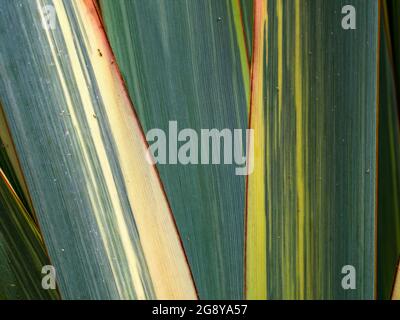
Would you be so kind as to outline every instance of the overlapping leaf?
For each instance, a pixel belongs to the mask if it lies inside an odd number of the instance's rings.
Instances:
[[[246,129],[249,91],[249,73],[245,40],[241,23],[239,1],[190,0],[180,1],[115,1],[105,0],[100,2],[107,33],[140,120],[145,132],[157,127],[168,134],[170,121],[177,121],[178,129],[192,128],[200,135],[200,129]],[[162,180],[178,225],[199,292],[201,298],[237,299],[243,297],[244,211],[245,180],[243,176],[235,176],[235,165],[170,165],[158,165]]]
[[[12,188],[4,173],[0,167],[0,299],[54,299],[58,298],[58,294],[56,290],[45,290],[42,286],[42,267],[50,264],[47,256],[42,239],[37,228],[32,219],[27,212],[18,196]]]
[[[33,218],[33,210],[26,184],[26,183],[21,170],[14,146],[2,109],[0,104],[0,167],[4,173],[7,177],[18,196],[24,204],[25,208],[29,209],[30,213]]]
[[[56,269],[61,297],[69,299],[98,299],[197,298],[186,260],[164,192],[154,168],[146,159],[147,148],[143,135],[121,81],[94,5],[93,1],[39,1],[1,2],[0,46],[0,96],[37,216],[51,260]]]
[[[379,124],[379,166],[378,189],[378,217],[377,221],[378,227],[377,258],[377,296],[381,299],[389,299],[391,295],[396,272],[397,263],[400,256],[400,169],[400,134],[398,108],[398,97],[396,93],[396,67],[394,57],[393,44],[391,36],[390,16],[385,2],[382,9],[381,30],[380,67]]]

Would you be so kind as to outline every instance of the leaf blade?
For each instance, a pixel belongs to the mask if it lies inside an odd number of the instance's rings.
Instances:
[[[102,13],[108,35],[145,133],[156,127],[168,133],[170,120],[177,121],[178,129],[191,128],[199,134],[201,129],[246,129],[249,92],[249,80],[243,32],[239,26],[237,1],[199,1],[165,2],[113,1],[101,1]],[[233,165],[157,165],[188,255],[200,297],[210,299],[239,299],[243,296],[244,178],[235,176]]]
[[[59,297],[56,290],[45,290],[41,285],[42,276],[41,272],[43,266],[50,264],[39,231],[34,222],[27,212],[18,196],[12,188],[2,169],[0,167],[0,267],[1,271],[0,280],[0,298],[9,300],[20,299],[58,299]]]
[[[264,47],[253,50],[264,50],[264,62],[258,68],[264,68],[264,79],[256,80],[262,82],[264,100],[260,105],[252,101],[250,114],[266,128],[264,134],[255,128],[255,136],[264,136],[254,148],[266,148],[264,167],[255,171],[249,178],[249,187],[260,179],[260,194],[265,188],[265,195],[254,200],[260,205],[265,204],[266,231],[252,236],[253,239],[266,239],[266,290],[268,298],[277,299],[370,299],[374,298],[375,248],[376,129],[378,21],[378,3],[374,1],[365,2],[355,1],[350,2],[357,10],[358,27],[356,32],[341,29],[341,1],[272,1],[266,1],[266,24],[255,24],[261,30],[265,30]],[[358,282],[356,290],[344,290],[341,285],[343,268],[349,264],[356,268]],[[247,228],[248,236],[256,227],[250,218],[260,213],[253,209],[247,213],[249,223]],[[247,283],[247,296],[258,297],[256,282]],[[247,242],[247,254],[251,254],[255,240]],[[253,80],[252,88],[261,85]],[[255,192],[248,188],[249,196]]]
[[[67,299],[107,299],[196,298],[196,293],[169,207],[155,169],[146,161],[147,147],[109,48],[93,0],[63,2],[57,1],[1,4],[5,17],[1,25],[3,29],[15,28],[19,35],[11,41],[5,32],[1,34],[2,42],[8,43],[1,50],[2,59],[0,66],[6,77],[0,81],[0,92],[5,112],[17,149],[50,256],[59,276],[60,294]],[[57,19],[55,29],[43,29],[41,17],[44,4],[52,5]],[[32,50],[20,50],[16,56],[12,54],[14,45]],[[38,74],[41,81],[34,83],[28,79],[35,79]],[[24,67],[19,61],[29,61]]]

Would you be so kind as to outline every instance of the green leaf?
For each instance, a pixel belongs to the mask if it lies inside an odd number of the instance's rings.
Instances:
[[[378,247],[377,256],[378,260],[377,271],[377,296],[381,299],[389,299],[391,295],[398,261],[400,254],[400,165],[400,134],[398,108],[398,98],[396,88],[395,72],[396,68],[393,44],[391,40],[390,17],[386,1],[382,7],[381,32],[380,67],[379,123],[379,147],[378,208]]]
[[[0,299],[58,299],[58,294],[56,290],[44,290],[42,287],[42,267],[50,264],[41,238],[38,229],[29,215],[1,169],[0,167]]]
[[[134,105],[145,132],[158,127],[168,134],[170,121],[177,121],[178,129],[192,128],[200,135],[200,129],[246,129],[249,98],[249,70],[245,39],[240,14],[239,1],[222,0],[151,1],[120,1],[102,0],[101,9],[108,36]],[[178,226],[201,299],[238,299],[243,297],[244,288],[243,283],[245,184],[244,176],[235,176],[235,165],[157,165]]]
[[[243,29],[245,33],[246,39],[246,44],[248,52],[248,56],[250,57],[252,56],[253,42],[253,22],[254,24],[253,17],[254,17],[253,10],[253,0],[231,0],[234,1],[240,1],[241,15],[241,17],[243,25]]]
[[[196,292],[170,209],[156,171],[147,159],[147,146],[115,64],[93,1],[72,0],[68,1],[43,1],[1,2],[0,46],[0,98],[32,200],[49,254],[56,271],[61,297],[67,299],[196,299]]]
[[[33,215],[33,208],[30,200],[29,195],[19,162],[12,139],[11,138],[8,126],[7,126],[4,114],[3,115],[1,104],[0,105],[0,167],[8,178],[13,188],[23,203],[23,204],[28,210],[33,218],[35,219]]]
[[[251,126],[254,130],[255,160],[253,174],[249,176],[247,214],[246,294],[248,298],[297,299],[372,299],[374,295],[375,271],[376,147],[377,114],[378,1],[345,1],[304,1],[256,0],[255,5],[255,17],[253,63],[252,67]],[[344,30],[341,25],[343,5],[353,5],[356,9],[356,30]],[[349,265],[355,268],[356,290],[342,289],[342,279],[349,273],[342,274],[343,267]]]

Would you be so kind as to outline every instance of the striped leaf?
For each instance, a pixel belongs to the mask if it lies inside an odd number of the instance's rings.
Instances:
[[[147,160],[147,146],[109,48],[93,0],[52,1],[0,2],[2,17],[0,21],[0,96],[32,200],[51,260],[56,270],[61,297],[67,299],[153,299],[196,298],[196,292],[171,212],[156,170]]]
[[[33,209],[28,191],[25,180],[23,176],[22,172],[15,149],[14,144],[10,135],[9,129],[6,123],[5,117],[2,111],[1,104],[0,107],[0,167],[8,178],[10,183],[25,207],[28,209],[31,214],[33,214]]]
[[[377,113],[378,2],[373,0],[329,1],[317,0],[313,1],[255,0],[254,46],[252,66],[250,123],[254,131],[254,173],[248,177],[247,200],[246,295],[252,299],[308,299],[335,298],[372,299],[374,295],[375,269],[376,147]],[[356,30],[343,30],[342,25],[342,7],[352,5],[356,10]],[[344,277],[355,271],[356,289],[344,290],[349,280]]]
[[[244,30],[239,1],[223,0],[145,1],[101,0],[101,8],[107,33],[145,133],[156,127],[169,133],[169,121],[177,121],[178,129],[192,128],[200,135],[200,129],[246,129],[250,90],[249,85],[249,69]],[[244,176],[235,176],[235,165],[191,165],[171,164],[158,166],[188,257],[201,298],[210,299],[238,299],[243,297],[245,181]]]
[[[241,18],[243,22],[243,27],[245,34],[247,48],[248,52],[248,56],[250,57],[252,56],[253,42],[253,22],[254,24],[253,18],[254,16],[253,11],[254,13],[253,6],[253,0],[233,0],[236,1],[240,1],[241,17]]]
[[[56,290],[44,290],[42,286],[42,267],[50,264],[47,257],[42,239],[36,226],[24,207],[18,196],[11,186],[3,171],[0,169],[0,299],[54,299],[58,298],[58,294]]]

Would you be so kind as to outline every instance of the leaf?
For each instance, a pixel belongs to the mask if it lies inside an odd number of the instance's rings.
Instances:
[[[389,17],[387,3],[384,2],[382,8],[381,31],[380,66],[379,123],[379,155],[378,200],[378,218],[377,223],[378,227],[377,274],[377,295],[379,299],[389,299],[391,295],[398,261],[400,254],[400,169],[399,165],[400,157],[400,134],[398,108],[398,103],[396,91],[394,52],[390,35],[391,34]]]
[[[32,204],[30,200],[29,195],[19,162],[15,149],[14,145],[12,141],[6,121],[0,104],[0,167],[8,178],[13,188],[23,203],[23,204],[29,211],[34,219]]]
[[[94,5],[93,1],[39,1],[1,2],[0,41],[2,45],[0,49],[0,97],[27,183],[34,207],[52,263],[56,269],[61,297],[67,299],[181,299],[196,298],[196,292],[169,206],[155,168],[147,161],[147,146],[120,77]]]
[[[116,1],[102,0],[100,4],[108,36],[140,121],[146,133],[155,127],[169,133],[169,121],[177,121],[178,130],[191,127],[200,136],[200,129],[246,129],[250,90],[249,85],[249,70],[245,39],[240,14],[239,1],[222,0],[190,1]],[[206,165],[158,164],[158,169],[172,207],[199,293],[201,299],[239,299],[243,297],[243,283],[245,178],[235,175],[235,165]]]
[[[241,17],[243,25],[243,29],[246,37],[246,43],[249,59],[252,55],[253,43],[253,22],[254,24],[253,17],[253,0],[233,0],[236,1],[240,1]],[[250,59],[249,60],[250,63]]]
[[[50,264],[46,255],[45,248],[37,228],[4,174],[0,167],[0,299],[57,299],[58,295],[56,290],[44,290],[41,285],[42,277],[41,271],[43,266]]]
[[[376,146],[377,115],[378,1],[299,1],[259,0],[254,3],[255,24],[252,71],[251,126],[254,130],[254,173],[248,177],[247,201],[246,297],[252,299],[372,299],[374,295],[375,270]],[[357,14],[357,30],[342,30],[342,7],[347,4],[355,6]],[[344,266],[354,266],[356,274],[356,290],[343,290],[342,283]]]

